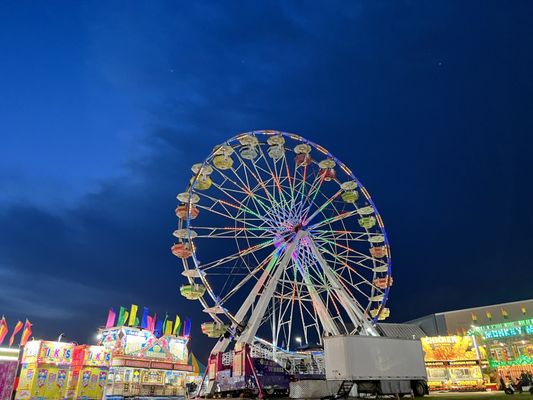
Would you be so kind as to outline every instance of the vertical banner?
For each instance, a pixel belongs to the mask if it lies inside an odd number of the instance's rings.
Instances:
[[[9,330],[8,327],[7,323],[4,316],[3,316],[1,321],[0,322],[0,345],[1,345],[7,334]]]
[[[9,347],[11,347],[12,346],[15,339],[15,337],[19,331],[23,328],[23,323],[20,321],[18,321],[14,328],[11,336],[9,342]]]
[[[171,320],[169,320],[166,322],[164,334],[167,335],[172,335],[173,329],[172,331],[172,326],[173,324]]]
[[[108,314],[106,325],[105,327],[108,328],[110,328],[114,326],[116,317],[116,314],[113,308],[110,308]]]
[[[190,318],[186,318],[183,324],[183,336],[187,337],[190,336],[191,324],[191,320]]]
[[[129,321],[128,325],[130,326],[134,326],[135,324],[138,307],[137,305],[133,304],[132,303],[129,317]]]
[[[119,312],[118,320],[117,322],[117,326],[122,326],[125,324],[126,320],[126,315],[127,313],[124,307],[122,306],[121,305]]]
[[[143,313],[140,326],[145,329],[149,328],[148,321],[148,317],[149,311],[148,307],[144,307]]]
[[[177,314],[176,317],[173,330],[173,335],[179,335],[179,331],[181,326],[181,321],[179,316]]]
[[[32,331],[31,326],[32,328],[32,323],[28,320],[26,318],[26,320],[20,343],[20,346],[25,346],[27,342],[31,336],[32,335]]]

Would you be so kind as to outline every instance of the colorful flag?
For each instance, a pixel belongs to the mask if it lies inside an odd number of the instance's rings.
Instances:
[[[116,313],[115,313],[113,308],[110,308],[108,314],[106,325],[105,327],[108,328],[110,328],[114,326],[116,317]]]
[[[138,306],[134,304],[132,304],[129,316],[129,321],[128,325],[130,326],[134,326],[135,325],[137,310],[138,310]]]
[[[189,337],[190,335],[191,326],[191,322],[190,318],[186,318],[183,324],[183,336],[185,337]]]
[[[163,323],[162,329],[162,333],[166,332],[166,327],[168,319],[168,313],[166,313],[165,316]]]
[[[26,320],[20,343],[20,346],[25,346],[27,342],[32,334],[32,331],[31,326],[32,328],[32,323],[28,320],[26,318]]]
[[[144,307],[143,313],[140,326],[145,329],[149,328],[148,320],[149,314],[148,316],[149,310],[147,307]]]
[[[136,317],[135,320],[135,322],[133,326],[138,327],[140,326],[140,322],[138,317]]]
[[[146,329],[150,331],[151,331],[152,319],[152,318],[149,314],[147,317],[147,324]]]
[[[23,328],[23,323],[20,321],[18,321],[13,330],[11,337],[10,336],[9,347],[11,347],[12,346],[15,339],[16,334]]]
[[[122,306],[121,305],[119,312],[118,320],[117,322],[117,326],[122,326],[125,324],[127,316],[127,312],[125,308]]]
[[[162,320],[158,320],[156,323],[154,331],[154,335],[158,338],[162,336],[163,332],[163,322]]]
[[[156,312],[152,318],[149,330],[153,333],[154,333],[157,319],[157,315]]]
[[[172,331],[173,322],[170,320],[168,320],[165,325],[165,329],[164,334],[167,335],[172,335],[173,329]]]
[[[507,319],[508,317],[508,313],[502,306],[501,311],[501,313],[504,319]]]
[[[176,317],[172,334],[174,335],[178,335],[180,330],[181,322],[180,318],[177,314]]]
[[[4,316],[3,316],[1,321],[0,322],[0,345],[1,345],[7,334],[9,330],[8,327],[7,323]]]

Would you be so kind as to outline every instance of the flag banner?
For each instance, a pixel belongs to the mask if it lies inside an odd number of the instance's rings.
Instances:
[[[177,314],[176,317],[172,334],[175,335],[179,335],[180,325],[181,327],[181,321],[179,316]]]
[[[20,321],[18,321],[14,328],[11,336],[9,342],[9,347],[11,347],[12,346],[15,339],[15,337],[19,331],[23,328],[23,323]]]
[[[123,326],[125,323],[127,317],[126,316],[126,309],[122,306],[121,305],[119,312],[118,320],[117,322],[117,326]]]
[[[7,334],[9,330],[8,327],[5,317],[2,317],[2,319],[0,322],[0,345],[1,345]]]
[[[31,336],[32,335],[32,331],[31,326],[32,328],[32,323],[28,320],[26,320],[20,343],[20,346],[25,346],[27,342]]]
[[[140,326],[145,329],[149,328],[148,319],[149,315],[149,311],[148,307],[144,307]]]
[[[166,313],[163,322],[162,331],[162,335],[165,331],[166,333],[166,326],[168,319],[168,313]]]
[[[133,326],[138,327],[140,326],[140,322],[138,316],[137,318],[136,316],[135,321]]]
[[[501,308],[501,314],[505,320],[506,318],[507,320],[508,314],[508,312],[503,308]]]
[[[168,320],[165,325],[165,330],[164,334],[167,335],[172,335],[173,330],[172,329],[173,322],[170,320]]]
[[[163,330],[163,322],[162,320],[158,320],[156,323],[154,331],[154,335],[158,338],[162,336]]]
[[[186,318],[183,324],[183,336],[187,337],[190,336],[191,324],[191,320],[190,318]]]
[[[131,305],[131,310],[129,316],[129,321],[128,325],[130,326],[134,326],[135,324],[136,319],[137,315],[138,306],[134,304]]]
[[[108,314],[106,325],[105,327],[108,328],[110,328],[114,326],[116,317],[116,313],[115,313],[113,308],[110,308]]]
[[[155,332],[155,328],[157,319],[157,315],[156,312],[152,318],[149,330],[153,333]]]

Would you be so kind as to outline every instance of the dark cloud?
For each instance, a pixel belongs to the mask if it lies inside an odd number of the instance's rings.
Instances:
[[[128,158],[121,174],[111,173],[69,207],[45,208],[31,198],[5,202],[0,210],[0,276],[10,287],[0,295],[0,311],[36,319],[35,330],[51,336],[60,330],[77,339],[88,340],[97,325],[103,323],[108,305],[146,304],[157,310],[189,314],[194,318],[193,348],[205,356],[211,343],[199,335],[199,323],[205,320],[198,305],[179,297],[180,265],[169,252],[175,222],[175,195],[186,186],[192,163],[203,160],[213,145],[238,132],[269,128],[296,132],[325,146],[352,168],[371,193],[384,218],[392,246],[395,281],[390,304],[394,320],[404,320],[435,311],[531,297],[530,275],[532,260],[531,166],[529,160],[532,84],[531,27],[524,18],[526,3],[483,7],[445,2],[360,3],[350,6],[335,3],[305,9],[288,2],[263,4],[246,2],[178,4],[165,2],[128,8],[106,5],[104,10],[86,10],[90,36],[90,61],[105,84],[131,94],[135,109],[147,115],[143,125],[134,130],[147,132],[135,140],[135,153]]]

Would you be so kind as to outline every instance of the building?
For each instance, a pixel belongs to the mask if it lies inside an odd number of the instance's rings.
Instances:
[[[427,334],[426,343],[426,364],[430,380],[434,377],[433,386],[447,388],[458,385],[460,380],[453,378],[456,374],[455,367],[462,366],[460,373],[467,385],[462,387],[479,387],[479,367],[482,372],[484,384],[499,382],[502,377],[505,381],[511,377],[516,380],[524,371],[533,374],[533,299],[431,314],[408,322],[417,325]],[[447,348],[448,359],[428,359],[428,348],[436,346],[440,348],[438,353],[445,353],[442,349]],[[452,356],[451,351],[460,343],[464,342],[464,337],[468,337],[468,347],[474,350],[462,355],[456,354]]]

